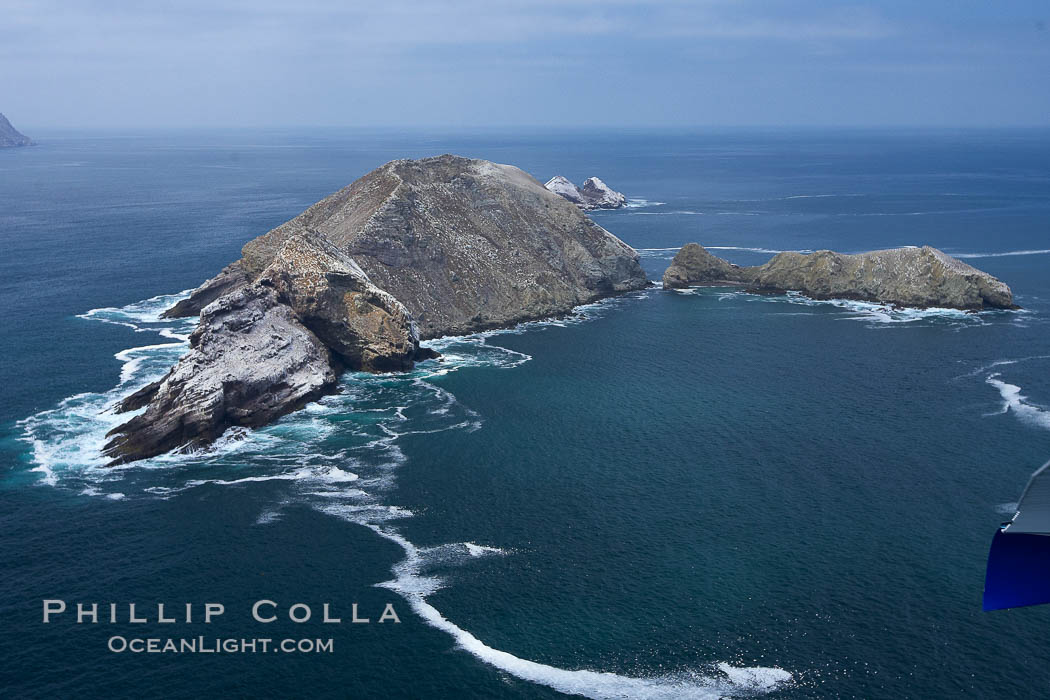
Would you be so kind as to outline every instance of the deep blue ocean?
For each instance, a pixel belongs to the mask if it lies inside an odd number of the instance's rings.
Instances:
[[[38,147],[0,150],[0,625],[0,697],[544,698],[905,697],[1050,697],[1050,607],[981,612],[985,559],[996,526],[1008,517],[1030,473],[1050,457],[1050,130],[1002,131],[809,130],[409,133],[388,131],[32,132]],[[632,200],[627,209],[594,213],[594,219],[641,252],[649,276],[657,281],[679,245],[695,240],[739,264],[759,264],[781,249],[854,251],[931,244],[1009,283],[1023,311],[975,314],[749,295],[734,289],[647,290],[582,308],[570,317],[496,333],[435,341],[446,361],[423,363],[409,375],[346,375],[341,392],[259,431],[230,435],[209,452],[105,469],[98,453],[105,431],[121,420],[105,411],[118,397],[159,376],[183,353],[192,321],[160,322],[159,312],[239,255],[239,247],[387,160],[448,152],[515,164],[539,178],[598,176]],[[333,639],[331,653],[115,653],[106,649],[111,637],[198,637]],[[155,616],[156,602],[197,607],[193,624],[108,624],[110,602]],[[279,622],[254,623],[249,607],[260,598],[278,602]],[[75,624],[75,603],[104,603],[99,624]],[[43,625],[43,599],[66,600],[71,610]],[[293,603],[311,605],[313,619],[296,625],[285,618]],[[200,612],[208,601],[225,604],[225,615],[205,626]],[[401,622],[376,622],[388,602]],[[320,623],[324,602],[343,624]],[[352,603],[371,624],[350,624]]]

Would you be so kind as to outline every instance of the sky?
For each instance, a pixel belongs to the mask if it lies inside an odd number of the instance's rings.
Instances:
[[[147,128],[151,127],[322,126],[357,127],[482,127],[915,126],[1050,126],[1050,3],[1045,0],[889,0],[861,3],[803,0],[463,0],[458,2],[390,0],[0,0],[0,110],[28,134],[36,127]]]

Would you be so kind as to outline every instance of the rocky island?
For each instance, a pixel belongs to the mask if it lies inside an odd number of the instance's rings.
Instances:
[[[397,160],[382,166],[243,247],[242,256],[166,313],[170,317],[201,315],[190,341],[191,349],[165,377],[121,401],[117,411],[146,410],[110,432],[104,451],[114,465],[175,450],[209,445],[231,426],[259,427],[333,390],[343,369],[378,372],[404,370],[435,354],[419,345],[420,339],[472,332],[565,313],[578,305],[649,285],[635,251],[584,215],[579,208],[515,167],[449,155],[419,160]]]
[[[624,207],[627,201],[624,195],[609,188],[603,181],[596,177],[590,177],[578,188],[564,176],[558,175],[549,180],[545,185],[547,189],[566,199],[584,210],[605,209],[614,209]]]
[[[718,284],[745,285],[749,290],[765,293],[799,292],[815,299],[845,299],[875,302],[918,308],[949,308],[972,311],[991,309],[1016,309],[1010,288],[998,279],[932,247],[888,249],[851,255],[824,250],[808,254],[782,251],[762,266],[740,267],[715,256],[696,243],[689,243],[678,252],[662,278],[665,289]]]
[[[516,167],[449,155],[417,160],[396,160],[380,167],[243,247],[241,256],[166,312],[166,317],[200,317],[187,354],[160,380],[123,399],[116,411],[142,411],[110,432],[103,452],[116,464],[210,444],[232,426],[259,427],[334,390],[343,371],[400,372],[437,354],[420,344],[420,340],[469,333],[562,314],[579,305],[649,285],[635,251],[583,214],[583,205],[598,195],[550,181],[546,187]],[[741,267],[718,258],[694,242],[681,248],[662,278],[665,289],[730,283],[763,293],[797,291],[817,299],[845,298],[919,307],[946,307],[970,310],[1015,308],[1009,288],[997,279],[932,248],[906,248],[851,255],[822,251],[810,254],[781,253],[762,266]]]
[[[0,112],[0,148],[7,147],[17,147],[34,145],[33,141],[15,129],[4,115]]]

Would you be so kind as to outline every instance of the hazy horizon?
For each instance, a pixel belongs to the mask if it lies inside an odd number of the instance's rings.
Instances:
[[[293,7],[272,0],[213,2],[199,0],[143,6],[133,3],[2,0],[6,22],[0,29],[0,110],[25,134],[38,129],[266,128],[642,128],[915,127],[1036,127],[1050,125],[1050,7],[1028,0],[1006,4],[883,0],[864,5],[799,2],[659,1],[645,4],[608,0],[413,3],[395,0],[377,6],[309,0]]]

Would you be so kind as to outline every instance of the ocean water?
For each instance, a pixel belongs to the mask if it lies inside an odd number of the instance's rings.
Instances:
[[[980,611],[985,558],[996,524],[1008,517],[1029,474],[1050,456],[1050,131],[720,131],[697,132],[456,133],[335,131],[41,133],[38,148],[0,151],[0,388],[0,621],[0,694],[4,697],[444,697],[595,698],[1046,697],[1050,692],[1050,608]],[[1023,311],[968,314],[945,310],[901,311],[868,304],[747,295],[734,289],[646,290],[585,307],[568,317],[493,333],[434,341],[445,357],[404,375],[346,375],[341,392],[259,431],[233,431],[211,451],[105,469],[98,456],[114,399],[159,376],[182,354],[192,321],[159,321],[159,312],[238,255],[239,246],[387,160],[446,152],[517,164],[538,178],[599,176],[632,199],[628,209],[593,214],[597,221],[640,251],[649,276],[657,281],[679,245],[696,240],[736,263],[756,265],[780,250],[859,250],[932,244],[1010,283]],[[228,612],[213,624],[72,624],[71,613],[42,625],[42,599],[107,603],[224,603]],[[332,654],[131,654],[106,650],[113,636],[333,638]],[[269,626],[252,622],[247,611],[261,597],[279,602],[282,619]],[[302,625],[282,618],[293,602],[310,604],[316,617]],[[326,601],[344,624],[317,621]],[[389,602],[401,624],[375,622]],[[352,602],[373,624],[349,624]]]

